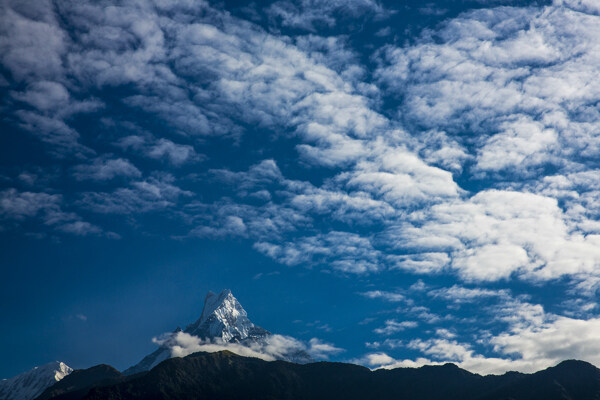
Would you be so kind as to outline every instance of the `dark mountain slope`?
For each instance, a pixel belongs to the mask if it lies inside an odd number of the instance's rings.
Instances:
[[[517,382],[503,387],[482,398],[482,400],[504,400],[508,399],[529,400],[547,400],[552,399],[569,400],[573,399],[600,400],[600,370],[591,364],[582,361],[570,360],[562,362],[556,366],[527,376]]]
[[[101,364],[84,370],[74,370],[72,373],[44,391],[36,400],[46,400],[50,399],[61,400],[74,400],[79,399],[86,395],[91,388],[97,386],[104,386],[121,382],[125,379],[124,375],[114,368],[108,365]]]
[[[373,376],[375,398],[425,399],[475,399],[486,393],[493,391],[503,386],[520,380],[524,375],[519,373],[506,374],[499,376],[493,375],[483,376],[464,370],[453,364],[446,364],[441,366],[426,366],[419,368],[400,368],[389,370],[377,370],[372,372]],[[394,393],[395,397],[389,397],[389,393]]]
[[[214,400],[255,399],[293,399],[297,400],[342,399],[350,400],[354,399],[451,400],[600,400],[600,370],[585,362],[568,361],[534,374],[509,373],[502,375],[483,376],[471,373],[451,364],[446,365],[371,371],[358,365],[327,362],[307,364],[296,364],[283,361],[267,362],[259,359],[243,357],[225,351],[216,353],[196,353],[184,358],[175,358],[164,361],[148,372],[129,377],[117,376],[70,394],[69,400],[112,400],[163,400],[210,399]],[[68,392],[62,392],[61,396],[53,399],[67,399]]]

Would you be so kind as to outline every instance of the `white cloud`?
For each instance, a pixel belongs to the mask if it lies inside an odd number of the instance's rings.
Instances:
[[[516,324],[507,332],[483,339],[491,344],[497,356],[486,356],[478,353],[469,345],[450,338],[416,339],[407,344],[408,348],[422,352],[426,357],[413,360],[396,360],[384,353],[369,354],[361,361],[373,367],[392,368],[451,362],[470,371],[483,374],[499,374],[512,370],[524,372],[534,372],[557,364],[566,359],[579,359],[598,365],[600,361],[600,342],[597,337],[596,333],[600,325],[600,321],[595,318],[586,320],[550,315],[546,315],[543,322],[539,321],[524,325]]]
[[[370,240],[353,233],[333,231],[328,233],[310,237],[305,237],[298,240],[281,245],[265,242],[258,242],[254,247],[261,252],[287,265],[294,265],[303,264],[308,266],[313,265],[324,265],[345,273],[360,274],[379,270],[383,266],[379,264],[380,252],[373,248]]]
[[[431,290],[426,295],[465,303],[487,298],[495,300],[489,305],[478,309],[478,327],[487,326],[492,330],[480,329],[472,330],[472,321],[453,320],[452,331],[440,326],[441,321],[437,320],[434,334],[429,338],[422,336],[409,341],[393,340],[369,343],[367,347],[373,349],[387,348],[396,351],[403,348],[419,352],[420,356],[415,359],[396,359],[384,353],[376,353],[368,354],[360,359],[361,363],[374,367],[392,368],[451,362],[470,371],[483,374],[499,374],[511,370],[526,372],[534,372],[555,365],[564,360],[574,358],[590,362],[597,365],[600,361],[600,341],[595,333],[599,327],[600,321],[593,311],[597,305],[587,302],[584,306],[580,300],[576,308],[584,308],[588,311],[578,317],[561,315],[546,312],[541,305],[527,302],[522,296],[517,299],[513,298],[506,290],[497,291],[479,288],[469,289],[455,285],[451,287]],[[380,329],[383,334],[387,326],[394,328],[395,324],[386,323],[386,327]]]
[[[595,104],[600,94],[600,87],[595,79],[594,66],[598,64],[599,34],[599,15],[590,1],[557,1],[545,7],[505,7],[467,12],[446,22],[434,35],[425,34],[412,46],[401,48],[387,47],[383,52],[385,60],[376,73],[389,90],[401,94],[404,99],[399,111],[412,124],[444,131],[468,149],[477,162],[471,167],[472,172],[487,175],[503,170],[525,175],[540,173],[530,168],[550,164],[558,168],[570,168],[582,152],[597,154],[597,137],[598,121]],[[441,39],[434,43],[433,36]]]
[[[372,291],[368,291],[360,294],[368,298],[374,299],[375,298],[381,298],[387,301],[392,302],[403,302],[408,300],[406,296],[402,294],[393,292],[376,290]]]
[[[414,328],[418,326],[418,323],[414,321],[403,321],[399,322],[395,320],[385,320],[385,326],[378,328],[374,330],[375,333],[384,335],[388,336],[405,330],[409,328]]]
[[[555,199],[533,194],[508,191],[489,190],[480,192],[467,201],[459,201],[435,205],[427,211],[413,215],[419,227],[408,225],[388,231],[387,241],[400,248],[430,250],[450,250],[450,267],[456,270],[465,280],[492,281],[506,279],[515,274],[525,279],[544,280],[557,278],[564,275],[597,274],[600,261],[598,250],[599,237],[595,235],[583,235],[571,229],[563,212]]]
[[[518,117],[518,119],[511,121],[502,122],[498,127],[500,131],[495,135],[490,137],[482,147],[478,153],[476,168],[482,170],[500,170],[507,167],[518,165],[523,165],[531,163],[535,165],[541,164],[546,161],[548,156],[544,155],[546,151],[557,144],[558,137],[556,132],[553,128],[545,129],[541,123],[533,121],[530,117]]]
[[[171,357],[183,357],[196,352],[216,352],[226,350],[245,357],[251,357],[258,358],[268,361],[273,361],[279,359],[284,359],[299,352],[305,352],[318,359],[328,358],[330,355],[339,353],[345,350],[336,347],[329,343],[323,342],[316,338],[311,339],[308,344],[291,337],[280,335],[271,335],[260,341],[250,341],[243,344],[237,343],[225,342],[217,339],[213,340],[207,339],[205,340],[181,331],[166,334],[158,338],[154,338],[153,342],[163,347],[170,349],[171,353]]]
[[[330,343],[324,342],[316,338],[312,338],[309,342],[308,348],[307,350],[310,355],[316,359],[326,359],[333,355],[338,354],[346,350],[337,347]]]
[[[446,288],[434,289],[427,292],[428,295],[436,298],[440,298],[460,303],[476,302],[483,298],[496,298],[505,299],[510,297],[510,291],[506,289],[494,290],[482,288],[470,288],[454,285],[452,287]]]

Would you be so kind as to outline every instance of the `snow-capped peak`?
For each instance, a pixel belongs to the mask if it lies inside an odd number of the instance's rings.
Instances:
[[[260,337],[270,334],[265,330],[256,326],[247,318],[247,313],[242,306],[229,289],[225,289],[218,295],[213,292],[209,292],[205,298],[204,307],[201,317],[197,321],[186,328],[185,332],[201,338],[220,339],[226,342],[235,341],[237,342],[252,337]]]
[[[205,297],[204,306],[200,320],[203,322],[213,313],[220,307],[229,307],[232,311],[237,313],[240,309],[244,313],[246,313],[242,306],[232,294],[231,290],[225,289],[219,294],[209,291]]]
[[[62,379],[74,370],[63,362],[55,361],[32,369],[14,377],[9,379],[4,379],[0,381],[0,399],[5,400],[30,400],[35,398],[41,394],[44,390]]]
[[[239,302],[227,288],[220,293],[208,292],[204,303],[204,307],[200,318],[195,322],[187,326],[183,333],[202,341],[214,344],[218,347],[227,346],[230,342],[234,346],[244,346],[255,349],[266,348],[271,346],[270,342],[275,338],[280,341],[281,336],[275,335],[264,329],[253,324],[248,318],[247,313]],[[180,346],[173,346],[173,341],[168,338],[176,339],[181,331],[179,328],[165,340],[156,340],[162,346],[136,364],[123,372],[128,376],[143,371],[149,370],[161,362],[173,356],[172,348]],[[312,357],[302,349],[295,348],[290,351],[279,352],[275,358],[296,362],[304,363],[313,361]]]

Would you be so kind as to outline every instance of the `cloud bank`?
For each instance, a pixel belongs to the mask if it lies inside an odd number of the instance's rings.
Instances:
[[[263,341],[251,341],[243,344],[239,343],[226,342],[220,339],[203,339],[185,332],[180,331],[175,333],[168,333],[153,339],[154,343],[169,349],[172,357],[183,357],[196,352],[215,352],[227,350],[241,356],[258,358],[267,361],[287,359],[290,354],[305,352],[316,359],[326,359],[333,355],[338,354],[344,350],[336,347],[329,343],[324,342],[314,337],[307,343],[291,337],[276,334],[265,337]]]

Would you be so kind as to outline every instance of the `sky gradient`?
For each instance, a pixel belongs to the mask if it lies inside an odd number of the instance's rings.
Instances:
[[[0,0],[0,316],[0,377],[5,378],[56,359],[78,369],[103,362],[124,370],[155,348],[152,339],[199,318],[205,293],[229,288],[247,310],[251,321],[275,333],[329,346],[322,358],[360,363],[373,368],[452,362],[473,372],[535,371],[573,357],[600,365],[600,311],[596,297],[600,283],[600,7],[595,0],[378,2],[374,0],[241,2],[210,2],[186,0],[76,1]]]

